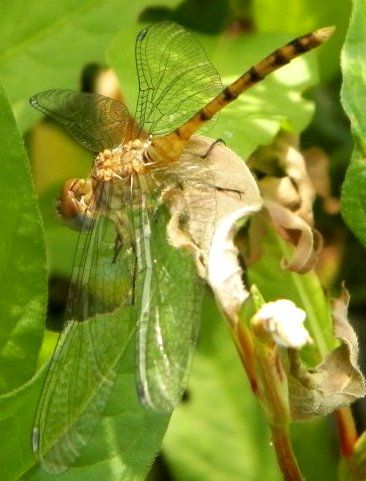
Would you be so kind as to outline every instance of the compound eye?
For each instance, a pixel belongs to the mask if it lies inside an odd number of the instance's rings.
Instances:
[[[58,213],[66,224],[72,229],[80,231],[90,231],[93,225],[93,221],[94,217],[90,207],[92,195],[92,189],[91,182],[83,179],[69,179],[63,185],[57,208]]]

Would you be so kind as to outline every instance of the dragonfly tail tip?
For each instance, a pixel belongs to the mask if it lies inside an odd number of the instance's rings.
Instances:
[[[323,43],[327,41],[334,33],[336,29],[336,27],[334,26],[328,26],[319,29],[314,32],[314,33],[319,41],[319,43]]]

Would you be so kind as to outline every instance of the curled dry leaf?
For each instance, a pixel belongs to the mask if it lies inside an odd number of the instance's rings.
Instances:
[[[237,221],[248,217],[262,208],[262,201],[257,184],[251,172],[242,160],[228,148],[220,143],[201,136],[193,136],[179,162],[179,166],[186,171],[197,157],[204,168],[199,176],[192,174],[192,182],[188,181],[184,183],[183,188],[174,190],[168,194],[171,217],[168,227],[168,236],[173,246],[190,248],[194,253],[199,273],[211,286],[222,308],[231,320],[235,318],[239,309],[249,294],[242,281],[242,271],[238,259],[238,251],[234,243],[234,238],[237,228]],[[184,178],[188,178],[186,172]]]
[[[312,269],[317,261],[319,252],[322,248],[322,236],[313,227],[313,216],[312,209],[315,193],[313,186],[306,169],[305,158],[298,149],[298,137],[280,131],[272,145],[259,148],[250,160],[250,165],[258,171],[262,176],[259,182],[259,186],[264,202],[264,206],[267,211],[275,229],[282,238],[293,245],[295,249],[292,260],[282,260],[282,267],[300,273],[304,273]],[[248,261],[253,261],[260,256],[259,248],[260,232],[252,229],[251,234],[251,245],[255,247],[251,251],[251,257]]]
[[[358,365],[358,345],[356,335],[348,320],[347,315],[349,296],[347,290],[343,287],[341,295],[338,299],[333,300],[332,316],[335,336],[340,340],[340,345],[331,352],[320,365],[313,369],[307,370],[301,366],[297,353],[292,353],[291,360],[291,369],[288,377],[292,417],[296,420],[304,420],[319,415],[324,415],[338,408],[349,404],[365,395],[365,381]]]
[[[285,172],[294,184],[299,194],[300,200],[300,205],[296,212],[300,218],[304,219],[309,225],[313,225],[313,204],[315,197],[315,191],[307,172],[306,167],[305,160],[301,152],[294,145],[288,144],[286,146],[286,138],[283,143],[284,154],[281,160],[281,164]]]
[[[305,158],[299,150],[298,137],[294,135],[281,131],[277,136],[272,144],[261,147],[253,154],[249,161],[250,166],[261,174],[259,182],[259,186],[262,196],[280,204],[295,213],[311,226],[313,223],[313,214],[312,209],[315,196],[315,191],[310,178],[307,172]]]
[[[260,182],[260,190],[263,198],[271,199],[276,202],[290,210],[294,212],[299,208],[300,204],[300,197],[298,192],[295,186],[289,177],[277,177],[265,176]]]
[[[268,199],[264,199],[264,205],[272,221],[274,227],[281,237],[296,247],[291,260],[283,259],[281,262],[281,266],[286,269],[300,273],[304,273],[308,271],[314,266],[317,261],[318,256],[322,248],[322,237],[320,233],[313,228],[299,216],[288,209],[273,201]]]
[[[340,201],[332,196],[331,191],[331,187],[329,171],[329,159],[325,152],[316,147],[312,147],[304,152],[307,171],[317,194],[323,201],[323,209],[329,214],[337,214],[340,210]]]

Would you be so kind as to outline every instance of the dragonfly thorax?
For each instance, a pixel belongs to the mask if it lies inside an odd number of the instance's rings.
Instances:
[[[94,166],[92,176],[96,181],[100,181],[107,182],[119,179],[123,181],[128,181],[135,174],[145,174],[148,170],[145,153],[151,142],[150,140],[146,140],[134,139],[111,150],[107,149],[98,154],[94,162]]]

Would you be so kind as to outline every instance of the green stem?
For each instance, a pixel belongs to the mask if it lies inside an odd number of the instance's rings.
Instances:
[[[272,441],[276,451],[277,460],[283,476],[284,481],[304,481],[304,478],[301,473],[299,468],[293,451],[288,429],[284,427],[276,427],[272,426],[271,429],[272,437]]]
[[[338,426],[340,441],[340,448],[342,456],[349,458],[353,453],[355,444],[358,438],[358,435],[355,424],[351,409],[349,407],[345,407],[339,409],[335,411],[335,415]]]
[[[265,410],[270,426],[273,444],[275,448],[278,463],[285,481],[304,481],[296,460],[292,447],[289,431],[290,414],[288,402],[287,377],[283,369],[277,346],[272,343],[263,343],[261,339],[255,337],[253,342],[252,331],[238,323],[235,328],[231,324],[231,331],[236,343],[241,360],[248,377],[254,393]]]

